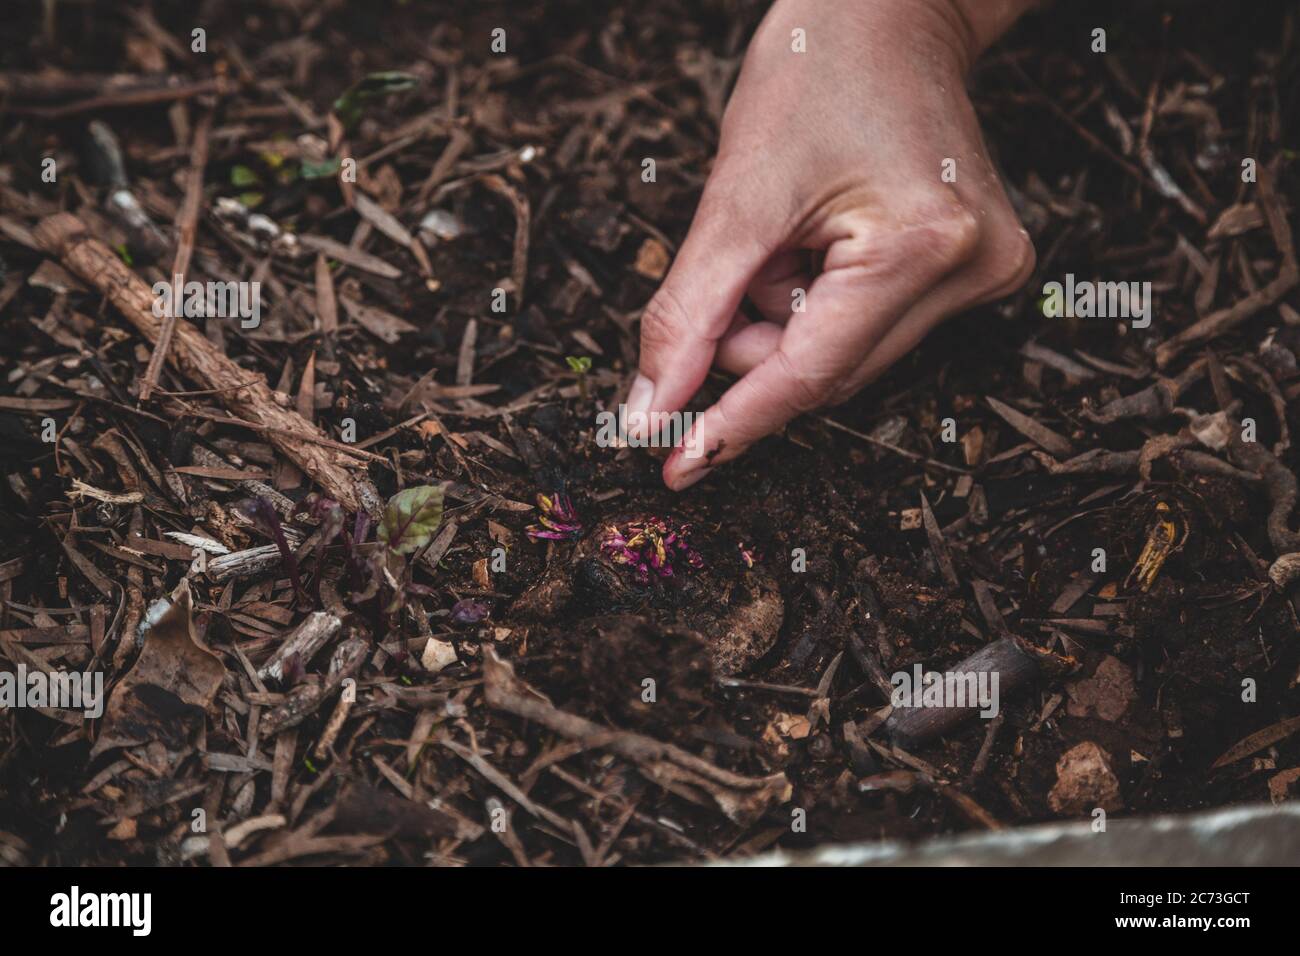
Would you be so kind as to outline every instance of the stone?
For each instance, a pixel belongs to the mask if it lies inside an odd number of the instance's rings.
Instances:
[[[1073,747],[1060,757],[1056,765],[1057,779],[1048,796],[1049,807],[1059,815],[1087,816],[1096,808],[1113,811],[1124,807],[1119,781],[1112,768],[1109,755],[1093,741],[1085,741]]]

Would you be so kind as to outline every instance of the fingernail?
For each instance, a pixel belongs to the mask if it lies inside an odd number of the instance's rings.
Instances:
[[[694,469],[680,476],[672,487],[676,492],[684,491],[698,482],[708,475],[714,468],[706,466]]]
[[[627,418],[627,437],[636,441],[645,441],[649,433],[649,414],[655,387],[653,382],[638,372],[629,391],[626,402]]]

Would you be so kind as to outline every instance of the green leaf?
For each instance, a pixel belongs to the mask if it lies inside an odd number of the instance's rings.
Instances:
[[[260,184],[260,179],[257,173],[249,167],[245,165],[236,165],[231,168],[230,175],[231,184],[240,188],[255,186]]]
[[[378,529],[378,539],[398,554],[410,554],[425,546],[432,538],[442,521],[444,490],[441,486],[429,486],[425,485],[404,489],[389,500]]]
[[[574,357],[576,356],[566,356],[566,362],[571,370],[576,374],[583,375],[590,371],[592,364],[592,359],[588,356]]]
[[[367,75],[355,84],[334,102],[332,110],[346,128],[350,128],[361,118],[361,106],[364,101],[414,89],[418,84],[418,78],[410,74],[396,71],[385,71]]]
[[[329,158],[321,161],[303,160],[301,166],[301,177],[306,180],[314,180],[330,178],[336,175],[340,168],[340,160],[336,158]]]

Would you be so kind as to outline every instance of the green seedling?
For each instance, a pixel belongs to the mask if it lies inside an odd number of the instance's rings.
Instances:
[[[587,377],[592,365],[592,359],[588,356],[567,356],[565,360],[570,369],[577,377],[581,399],[585,401],[588,397]]]
[[[418,78],[410,74],[396,71],[385,71],[367,75],[351,87],[333,103],[333,112],[346,130],[352,129],[361,118],[363,104],[368,100],[373,100],[413,89],[418,85]]]

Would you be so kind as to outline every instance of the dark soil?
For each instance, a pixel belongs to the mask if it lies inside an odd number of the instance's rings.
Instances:
[[[683,495],[663,489],[656,456],[594,442],[596,411],[617,406],[636,364],[636,318],[687,227],[716,143],[718,113],[762,3],[575,4],[299,3],[245,3],[60,5],[52,39],[27,8],[0,24],[0,327],[3,331],[0,650],[4,665],[102,671],[111,696],[138,662],[140,611],[190,578],[195,632],[225,666],[219,689],[198,707],[176,686],[143,695],[145,740],[92,753],[106,720],[0,709],[0,857],[39,864],[270,863],[644,863],[849,840],[907,838],[1110,812],[1141,815],[1294,797],[1300,757],[1296,588],[1267,574],[1283,550],[1299,551],[1281,475],[1295,475],[1300,298],[1290,286],[1237,323],[1165,357],[1156,346],[1295,268],[1287,219],[1300,202],[1297,23],[1294,4],[1067,4],[1029,19],[982,60],[971,81],[987,138],[1039,253],[1036,277],[1008,301],[953,319],[852,403],[800,421]],[[234,507],[261,492],[236,477],[177,472],[200,446],[302,506],[290,524],[311,535],[314,485],[261,431],[232,424],[222,396],[166,366],[150,399],[137,400],[152,346],[90,285],[29,240],[40,219],[67,209],[150,284],[169,275],[196,124],[214,108],[193,264],[203,278],[260,279],[266,300],[261,328],[194,320],[246,372],[260,374],[336,442],[352,420],[378,493],[449,482],[440,556],[419,566],[404,607],[349,600],[341,539],[303,561],[310,596],[296,601],[283,565],[215,583],[166,532],[194,533],[238,551],[271,542]],[[1006,635],[1038,660],[1038,679],[1004,698],[998,721],[972,719],[905,750],[892,739],[880,674],[946,668]],[[252,247],[216,208],[236,197],[293,234],[331,237],[395,266],[395,278],[326,256],[337,295],[388,314],[360,322],[340,302],[337,332],[321,326],[316,257]],[[1145,331],[1111,319],[1044,319],[1040,290],[1066,275],[1154,283],[1156,318]],[[607,531],[646,515],[685,527],[702,564],[644,586],[600,548]],[[157,259],[107,210],[86,128],[102,120],[119,142],[131,188],[170,244]],[[420,231],[429,266],[356,213],[335,175],[304,179],[302,161],[360,158],[355,187],[414,235],[429,210],[444,209],[464,231],[441,242]],[[610,730],[576,735],[487,699],[487,657],[496,654],[555,709]],[[1051,801],[1061,755],[1089,740],[1106,752],[1120,795]],[[253,677],[290,630],[319,608],[341,614],[342,629],[280,681]],[[339,152],[330,152],[330,104],[365,75],[398,69],[416,76],[415,89],[367,100]],[[1072,472],[988,404],[990,396],[1067,440],[1072,451],[1136,452],[1109,470]],[[676,757],[631,757],[619,730],[673,745],[746,783],[664,776]],[[534,541],[537,494],[569,495],[583,528],[577,540]],[[175,88],[220,76],[221,85],[132,105],[93,78],[118,72]],[[1177,399],[1145,415],[1107,414],[1108,403],[1177,376],[1201,362]],[[350,640],[361,650],[353,703],[328,672]],[[1193,438],[1190,415],[1223,412],[1228,445]],[[1185,192],[1167,197],[1108,111]],[[429,639],[452,641],[458,660],[435,673],[421,664]],[[448,613],[463,598],[487,604],[487,619],[458,625]],[[395,316],[414,326],[387,343],[373,331]],[[290,698],[311,701],[296,725],[275,716]],[[75,497],[73,480],[134,501]],[[190,53],[190,29],[206,26],[208,52]],[[508,28],[507,54],[488,51],[495,26]],[[1109,53],[1089,51],[1095,26],[1108,29]],[[715,377],[694,404],[701,409],[728,384]],[[641,181],[641,158],[657,158],[657,182]],[[1257,159],[1259,182],[1242,182],[1242,158]],[[41,181],[44,157],[57,158],[57,183]],[[47,416],[60,433],[57,447],[40,437]],[[529,210],[519,259],[515,224]],[[565,359],[591,357],[585,377]],[[921,522],[922,495],[939,530]]]

